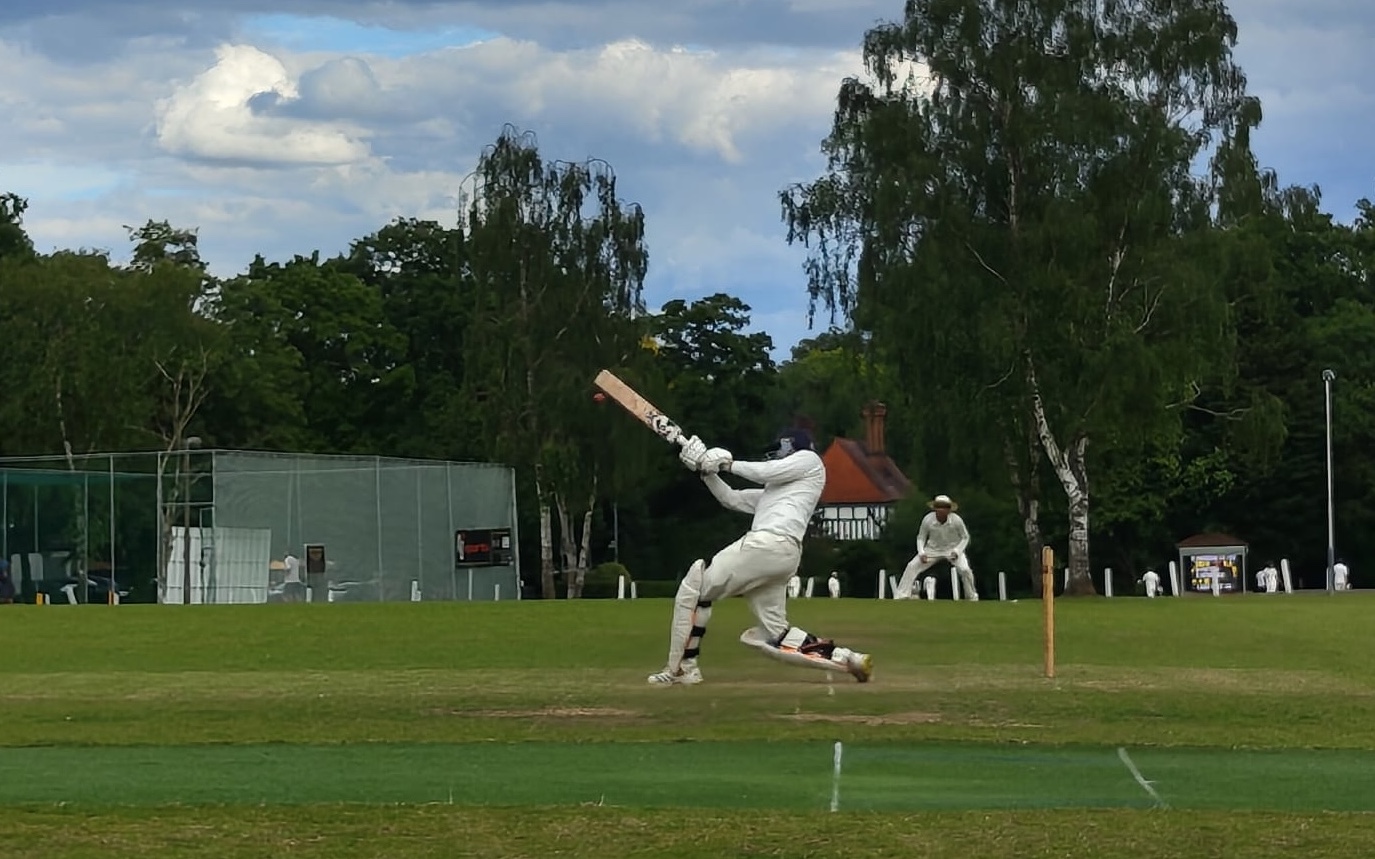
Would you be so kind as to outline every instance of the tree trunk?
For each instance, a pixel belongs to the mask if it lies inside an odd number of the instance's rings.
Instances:
[[[1042,532],[1039,525],[1040,461],[1041,452],[1034,425],[1030,423],[1024,423],[1025,431],[1026,460],[1019,457],[1011,440],[1006,441],[1004,451],[1022,523],[1027,550],[1028,573],[1033,594],[1038,599],[1042,594],[1041,555],[1044,543]]]
[[[545,494],[537,468],[536,488],[539,510],[541,577],[541,594],[543,599],[557,599],[554,577],[553,539],[550,502]]]
[[[583,518],[580,547],[574,572],[578,596],[581,597],[590,563],[590,544],[594,510],[596,502],[596,480],[594,476],[593,489],[588,498],[587,505]]]
[[[1066,452],[1067,463],[1074,478],[1074,488],[1068,491],[1069,505],[1069,581],[1065,592],[1070,595],[1096,595],[1096,589],[1091,574],[1089,537],[1090,509],[1090,495],[1085,466],[1087,436],[1080,435]]]
[[[555,493],[555,497],[559,528],[561,568],[565,578],[566,599],[577,599],[579,592],[576,572],[577,562],[577,545],[576,536],[568,509],[561,493]]]
[[[1040,442],[1067,496],[1069,509],[1069,578],[1064,591],[1065,596],[1093,595],[1097,592],[1090,573],[1089,556],[1089,492],[1086,469],[1087,434],[1082,431],[1075,436],[1067,448],[1062,448],[1056,440],[1048,421],[1031,357],[1029,353],[1025,357],[1028,388],[1031,393],[1032,415]]]
[[[566,591],[568,600],[581,598],[584,589],[586,576],[590,563],[590,546],[592,525],[596,496],[594,480],[594,489],[588,499],[587,506],[582,517],[581,532],[576,531],[568,508],[560,494],[557,505],[559,521],[564,574],[566,578]]]
[[[76,566],[75,573],[80,585],[80,603],[89,602],[88,559],[86,555],[89,525],[86,514],[87,506],[86,490],[83,485],[83,494],[72,493],[73,521],[78,523],[77,532],[73,539],[71,561]],[[77,471],[73,450],[65,417],[65,409],[63,399],[63,381],[62,376],[59,371],[54,381],[55,404],[65,459],[70,475],[75,476]]]

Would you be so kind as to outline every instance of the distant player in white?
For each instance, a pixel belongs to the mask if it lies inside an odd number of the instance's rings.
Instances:
[[[840,598],[841,586],[837,576],[837,572],[833,571],[828,580],[828,589],[831,598]]]
[[[304,601],[304,586],[300,573],[300,561],[288,547],[284,554],[283,600],[287,602]]]
[[[1265,592],[1270,594],[1277,593],[1279,582],[1279,574],[1272,561],[1257,574],[1258,584],[1259,588]]]
[[[1333,567],[1333,584],[1334,590],[1345,590],[1349,589],[1349,571],[1347,565],[1339,558]]]
[[[970,537],[964,521],[955,511],[959,508],[947,495],[939,495],[927,504],[931,511],[923,518],[917,537],[917,554],[909,561],[899,582],[897,599],[911,599],[919,575],[936,564],[947,560],[958,573],[966,599],[978,601],[973,573],[965,553]]]
[[[788,579],[787,594],[789,598],[798,598],[801,593],[801,580],[799,576],[794,575]]]
[[[1148,570],[1143,577],[1143,581],[1145,585],[1146,595],[1149,598],[1154,598],[1160,593],[1160,576],[1153,570]]]
[[[700,559],[692,564],[677,592],[671,626],[668,659],[664,670],[648,676],[648,683],[658,686],[689,685],[703,682],[697,659],[715,601],[735,596],[744,597],[759,624],[740,635],[740,640],[783,662],[829,671],[846,671],[863,683],[872,677],[872,658],[790,625],[786,605],[788,584],[799,568],[803,540],[825,484],[825,468],[805,430],[789,430],[772,448],[767,462],[736,461],[730,452],[720,448],[709,449],[694,435],[680,450],[680,460],[699,475],[718,502],[727,509],[754,515],[750,530],[707,562]],[[718,475],[727,472],[763,487],[735,490]]]

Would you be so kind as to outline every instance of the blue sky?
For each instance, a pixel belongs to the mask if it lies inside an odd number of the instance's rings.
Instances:
[[[459,182],[506,121],[535,132],[548,158],[604,157],[616,168],[623,195],[647,209],[651,262],[647,296],[651,305],[725,290],[753,306],[755,326],[772,334],[780,357],[807,332],[801,251],[787,246],[776,195],[783,186],[820,175],[819,142],[827,132],[840,79],[859,70],[859,40],[876,20],[900,16],[903,0],[548,0],[238,0],[218,6],[169,0],[5,0],[0,5],[0,114],[6,117],[0,188],[30,197],[29,229],[40,248],[97,247],[128,255],[124,227],[155,218],[199,229],[204,255],[217,275],[240,272],[257,252],[273,260],[314,250],[332,254],[398,216],[428,217],[452,224]],[[1255,143],[1261,161],[1287,183],[1321,185],[1328,210],[1349,220],[1356,199],[1375,196],[1375,6],[1323,0],[1238,0],[1230,5],[1240,27],[1239,58],[1267,115]]]

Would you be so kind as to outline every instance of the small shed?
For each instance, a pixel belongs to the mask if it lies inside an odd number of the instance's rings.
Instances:
[[[1218,588],[1221,593],[1246,592],[1246,562],[1249,544],[1227,533],[1211,532],[1194,535],[1176,544],[1179,554],[1180,574],[1184,591],[1199,593],[1212,593],[1214,579],[1218,579]]]

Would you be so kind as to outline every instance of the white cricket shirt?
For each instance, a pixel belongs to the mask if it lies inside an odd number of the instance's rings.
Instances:
[[[759,462],[734,461],[729,472],[754,483],[762,484],[763,488],[735,490],[716,474],[703,475],[703,480],[722,506],[740,512],[753,514],[751,530],[771,532],[802,542],[825,485],[826,473],[822,459],[813,451],[803,450],[778,460]]]
[[[969,541],[969,533],[961,517],[953,512],[949,513],[944,523],[938,522],[936,514],[933,510],[925,516],[920,526],[917,541],[918,554],[947,556],[952,552],[964,552]]]

